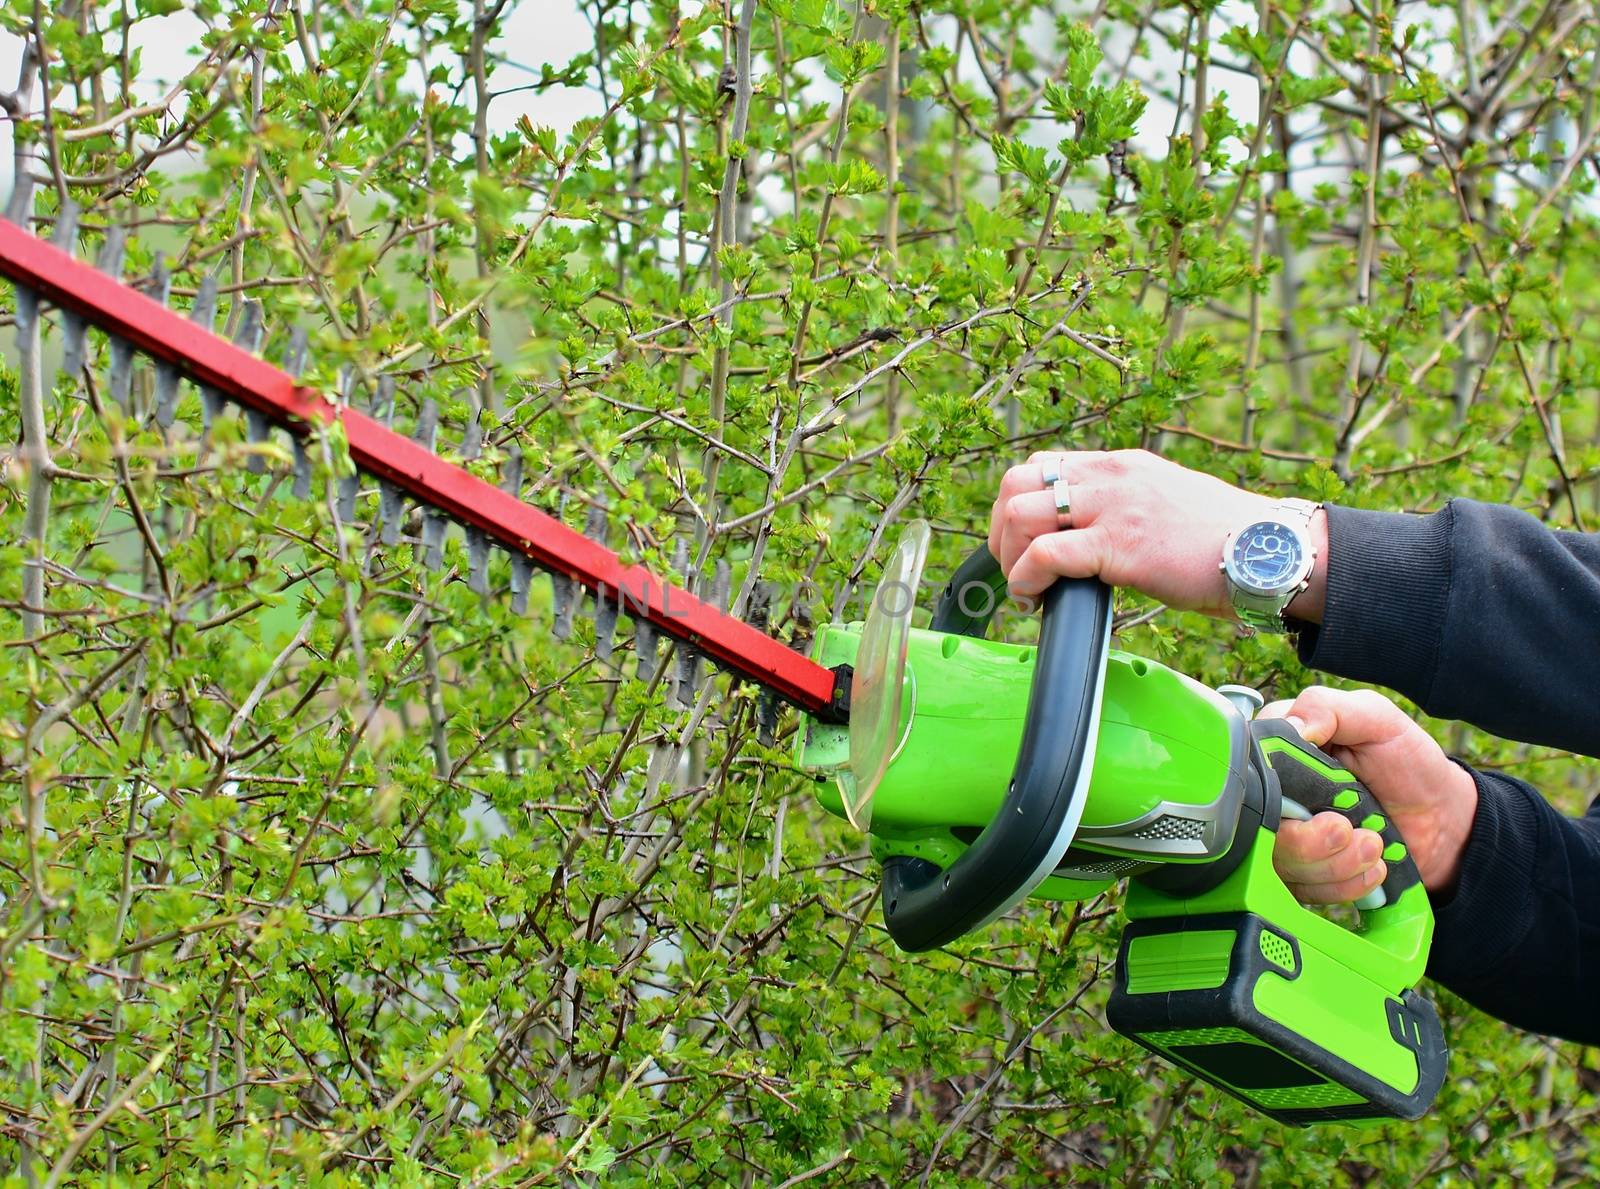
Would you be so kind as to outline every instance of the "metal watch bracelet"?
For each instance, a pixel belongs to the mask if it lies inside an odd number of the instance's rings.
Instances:
[[[1291,590],[1278,595],[1254,595],[1230,583],[1230,600],[1234,611],[1240,622],[1257,631],[1283,635],[1290,630],[1282,615],[1289,604],[1309,583],[1310,569],[1305,578]],[[1284,498],[1275,505],[1275,514],[1287,522],[1296,523],[1309,543],[1311,522],[1321,503],[1298,498]],[[1315,565],[1315,551],[1311,555],[1311,564]]]

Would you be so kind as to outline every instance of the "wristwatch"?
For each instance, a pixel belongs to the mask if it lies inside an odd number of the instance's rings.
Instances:
[[[1228,588],[1231,604],[1240,621],[1257,631],[1281,633],[1288,631],[1282,615],[1289,602],[1307,586],[1316,559],[1309,532],[1311,519],[1321,504],[1301,499],[1280,500],[1269,517],[1237,528],[1225,541],[1220,567]]]

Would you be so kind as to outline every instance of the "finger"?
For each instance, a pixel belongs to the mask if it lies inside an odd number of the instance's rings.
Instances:
[[[1049,489],[1017,495],[1009,501],[1001,517],[999,552],[995,554],[1001,565],[1002,571],[1009,574],[1011,568],[1034,539],[1061,530],[1053,493]]]
[[[1388,739],[1409,729],[1412,721],[1392,702],[1374,690],[1341,690],[1312,685],[1296,696],[1289,714],[1304,723],[1302,734],[1308,741],[1320,746],[1329,742],[1345,746],[1354,746]]]
[[[1302,738],[1306,738],[1307,727],[1303,720],[1290,712],[1293,706],[1293,701],[1286,699],[1280,699],[1263,706],[1255,717],[1263,719],[1281,719],[1301,734]]]
[[[1274,843],[1274,863],[1284,880],[1304,883],[1321,882],[1327,877],[1322,874],[1329,863],[1349,851],[1355,830],[1342,815],[1324,811],[1305,821],[1282,820]],[[1340,876],[1355,873],[1353,868]]]
[[[1043,468],[1041,464],[1031,462],[1009,468],[1002,479],[998,496],[997,503],[1002,506],[1014,498],[1025,493],[1040,491],[1043,487]]]
[[[1285,822],[1280,826],[1279,840],[1274,849],[1274,863],[1285,882],[1304,884],[1334,884],[1359,876],[1381,859],[1382,839],[1371,830],[1354,830],[1344,818],[1335,813],[1320,813],[1309,822]]]
[[[1109,456],[1106,452],[1090,451],[1050,451],[1033,454],[1027,463],[1009,468],[1001,482],[998,503],[1002,504],[1019,495],[1046,490],[1044,471],[1046,463],[1062,477],[1069,479],[1073,486],[1074,500],[1076,504],[1078,487],[1094,478],[1096,474],[1104,470]]]
[[[1107,539],[1104,531],[1096,527],[1052,533],[1035,538],[1018,558],[1009,575],[1010,593],[1018,598],[1036,598],[1059,577],[1090,577],[1102,574],[1107,558]]]
[[[1358,900],[1383,882],[1387,876],[1387,865],[1380,861],[1354,878],[1327,884],[1298,884],[1286,882],[1289,891],[1299,900],[1304,903],[1337,904]]]
[[[1087,450],[1055,449],[1035,452],[1030,455],[1027,461],[1029,465],[1037,465],[1047,462],[1061,461],[1063,465],[1078,468],[1095,465],[1107,458],[1108,452]]]

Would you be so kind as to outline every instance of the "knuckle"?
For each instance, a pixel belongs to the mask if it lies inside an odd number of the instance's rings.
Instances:
[[[1352,690],[1352,702],[1360,707],[1365,712],[1375,717],[1388,717],[1401,713],[1391,700],[1375,690],[1369,689]]]

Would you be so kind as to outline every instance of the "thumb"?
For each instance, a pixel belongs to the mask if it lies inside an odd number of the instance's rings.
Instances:
[[[1307,733],[1308,727],[1303,717],[1293,712],[1296,703],[1289,699],[1279,699],[1265,705],[1257,714],[1257,718],[1268,719],[1281,719],[1291,726],[1310,742],[1314,742]]]
[[[1326,743],[1335,735],[1338,725],[1338,717],[1333,707],[1322,694],[1327,692],[1320,687],[1309,687],[1292,701],[1286,700],[1275,701],[1262,709],[1260,717],[1282,718],[1295,728],[1306,741],[1318,747]]]

